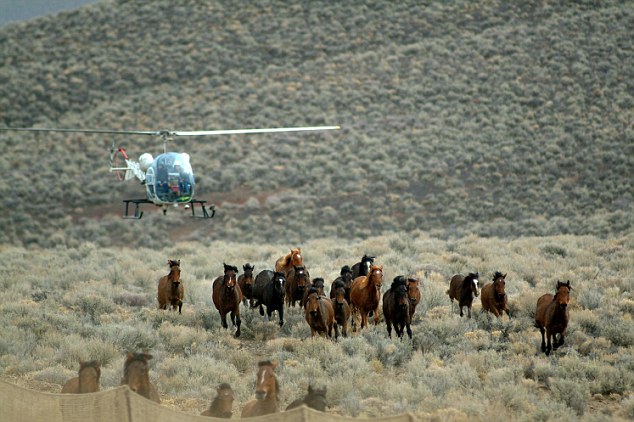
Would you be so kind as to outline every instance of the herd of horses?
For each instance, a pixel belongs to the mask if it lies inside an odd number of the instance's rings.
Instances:
[[[254,275],[255,267],[248,263],[243,265],[243,274],[234,265],[224,264],[224,274],[215,278],[212,284],[212,300],[220,315],[222,327],[228,330],[227,313],[236,329],[235,336],[240,336],[240,306],[259,309],[260,314],[272,318],[273,312],[277,312],[280,326],[284,324],[284,310],[298,305],[303,311],[312,336],[318,335],[329,338],[348,335],[348,323],[354,331],[360,319],[360,330],[366,327],[370,318],[378,325],[380,305],[389,338],[393,329],[399,338],[412,337],[411,323],[415,310],[421,299],[420,282],[415,276],[398,275],[382,296],[383,266],[375,265],[375,256],[364,255],[360,261],[352,266],[343,266],[338,277],[332,282],[329,295],[324,294],[324,278],[311,278],[308,270],[304,265],[300,248],[295,248],[275,262],[274,270],[265,269]],[[457,302],[460,316],[471,318],[471,310],[474,299],[479,296],[483,310],[499,318],[505,313],[510,318],[505,288],[507,275],[496,270],[491,281],[479,289],[479,273],[457,274],[450,279],[448,292],[453,314],[453,302]],[[547,356],[563,344],[569,317],[567,306],[571,289],[570,281],[557,281],[555,294],[545,293],[536,301],[535,324],[542,336],[541,349]],[[255,399],[246,403],[241,413],[242,417],[258,416],[279,411],[279,383],[275,373],[276,363],[262,360],[257,367]],[[128,385],[131,390],[160,404],[159,392],[150,381],[148,361],[153,358],[150,354],[127,352],[121,385]],[[169,274],[159,279],[157,296],[159,308],[182,311],[185,287],[180,277],[180,260],[168,260]],[[80,362],[79,374],[64,384],[61,393],[87,393],[99,391],[100,365],[98,361]],[[226,418],[231,418],[234,394],[229,384],[218,385],[216,397],[202,415]],[[325,389],[316,389],[309,385],[307,394],[288,405],[287,410],[303,404],[323,412],[327,406]]]

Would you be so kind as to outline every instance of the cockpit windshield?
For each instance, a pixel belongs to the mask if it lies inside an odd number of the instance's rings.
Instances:
[[[146,178],[146,187],[148,198],[156,203],[185,203],[192,200],[194,191],[194,177],[188,154],[170,152],[159,155],[153,162],[151,167],[147,169]]]

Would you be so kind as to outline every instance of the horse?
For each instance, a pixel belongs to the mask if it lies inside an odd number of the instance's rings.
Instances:
[[[274,272],[270,270],[262,270],[256,277],[253,288],[253,296],[254,302],[251,306],[251,308],[259,307],[260,315],[264,315],[263,305],[267,307],[267,314],[270,321],[273,311],[278,311],[279,317],[279,322],[280,328],[284,323],[284,310],[285,288],[286,279],[284,273],[280,272]]]
[[[180,259],[178,260],[168,260],[168,264],[170,268],[170,273],[167,275],[160,278],[158,285],[158,294],[157,296],[159,309],[167,309],[170,305],[174,311],[178,307],[179,314],[181,315],[184,296],[184,287],[180,277]]]
[[[128,352],[124,366],[124,374],[120,385],[128,385],[131,390],[150,400],[160,403],[160,396],[155,386],[150,382],[149,375],[149,368],[148,361],[152,359],[152,355],[145,353],[136,353]]]
[[[228,325],[226,319],[226,315],[230,312],[231,319],[233,326],[237,327],[235,337],[240,337],[240,329],[241,324],[240,313],[240,303],[243,296],[237,283],[237,267],[223,263],[224,267],[224,276],[220,276],[215,279],[212,286],[212,299],[215,306],[219,311],[223,328],[227,329]]]
[[[345,285],[343,281],[337,280],[331,289],[331,297],[334,293],[334,298],[331,298],[334,308],[335,326],[335,339],[338,339],[339,333],[339,326],[341,326],[341,333],[343,337],[347,337],[347,329],[348,323],[351,313],[350,307],[345,297]]]
[[[352,275],[353,280],[358,277],[367,275],[369,273],[371,265],[373,264],[376,257],[364,254],[360,262],[353,265],[351,269]]]
[[[421,299],[421,294],[419,286],[420,283],[418,278],[412,277],[408,277],[406,283],[408,294],[409,302],[409,318],[411,323],[414,314],[417,306]]]
[[[302,299],[302,306],[306,307],[305,306],[306,302],[308,298],[309,290],[313,287],[317,289],[319,295],[321,296],[325,296],[324,291],[325,286],[325,282],[323,278],[317,277],[313,279],[312,280],[307,287],[304,292],[304,295]]]
[[[201,413],[201,416],[206,416],[220,418],[232,418],[232,410],[234,399],[234,393],[231,387],[228,383],[223,383],[218,386],[216,396],[208,409]]]
[[[286,278],[289,271],[295,266],[303,266],[303,259],[301,253],[301,247],[290,249],[290,253],[277,259],[275,266],[275,272],[283,272]]]
[[[308,292],[307,299],[305,303],[305,318],[311,329],[311,336],[313,337],[317,334],[331,339],[334,323],[334,309],[330,300],[325,296],[319,294],[318,288],[314,287],[311,287]],[[339,337],[337,333],[335,337]]]
[[[280,389],[279,383],[276,376],[275,371],[277,364],[267,360],[258,362],[258,370],[256,378],[256,399],[246,403],[241,412],[241,418],[258,416],[275,413],[279,412],[278,406]]]
[[[564,344],[564,338],[569,319],[569,315],[567,307],[569,300],[569,293],[572,289],[570,285],[570,281],[563,282],[557,281],[555,296],[551,294],[545,294],[540,297],[537,302],[535,317],[535,325],[540,331],[542,337],[541,350],[548,356],[551,351],[551,340],[554,336],[554,342],[552,345],[552,350],[557,350],[560,346]],[[545,340],[545,333],[547,338],[547,344]],[[559,339],[556,338],[559,333]]]
[[[457,299],[460,310],[460,317],[463,317],[463,307],[467,306],[468,312],[468,318],[471,318],[471,310],[473,298],[479,296],[478,287],[478,272],[474,273],[469,273],[466,277],[461,274],[454,275],[450,282],[450,287],[446,293],[450,296],[452,311],[453,313],[453,300]]]
[[[252,289],[254,280],[253,275],[254,266],[248,263],[243,265],[243,274],[238,275],[238,284],[240,288],[243,298],[242,300],[244,305],[247,306],[247,299],[249,300],[249,304],[253,304],[252,295]]]
[[[295,307],[296,300],[300,302],[300,307],[303,307],[304,302],[303,301],[305,293],[310,286],[310,275],[304,266],[295,266],[288,271],[286,278],[286,286],[285,284],[286,292],[286,303],[288,307]]]
[[[80,366],[77,377],[72,378],[65,383],[62,388],[61,393],[66,393],[79,394],[97,392],[100,390],[99,384],[100,378],[100,362],[95,360],[90,361],[80,361]]]
[[[383,275],[383,266],[379,266],[371,265],[369,273],[365,276],[356,277],[353,282],[350,294],[353,317],[352,321],[353,327],[356,325],[356,314],[361,313],[361,330],[368,324],[368,313],[374,311],[374,323],[378,324],[379,321],[378,308],[381,297],[381,290]]]
[[[302,405],[305,405],[313,409],[318,411],[325,412],[328,406],[326,397],[327,391],[327,386],[322,389],[315,389],[309,384],[307,394],[302,398],[297,399],[292,402],[286,407],[286,411],[296,408]]]
[[[335,284],[340,280],[343,284],[345,289],[344,294],[345,300],[350,304],[350,292],[352,284],[353,278],[353,273],[349,266],[346,265],[341,268],[340,272],[340,276],[339,276],[332,282],[330,292],[330,298],[333,299],[335,298]]]
[[[403,337],[404,330],[406,330],[410,339],[412,339],[412,333],[410,325],[410,308],[409,310],[410,301],[408,295],[407,281],[404,276],[398,276],[394,278],[389,290],[384,293],[382,303],[383,313],[387,327],[388,335],[391,339],[392,324],[399,339]]]
[[[480,296],[483,310],[493,313],[496,317],[500,317],[505,312],[510,319],[510,315],[507,306],[507,297],[505,293],[505,278],[507,275],[497,271],[493,275],[493,283],[488,283],[482,287]]]

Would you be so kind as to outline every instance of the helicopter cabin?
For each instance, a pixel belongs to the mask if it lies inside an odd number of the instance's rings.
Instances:
[[[163,204],[186,203],[190,202],[193,197],[195,184],[193,171],[190,163],[188,154],[182,153],[168,152],[160,155],[154,159],[150,167],[147,169],[145,182],[148,199],[158,205]]]

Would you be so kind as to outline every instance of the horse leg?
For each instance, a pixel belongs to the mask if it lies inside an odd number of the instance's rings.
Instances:
[[[468,317],[470,320],[471,316],[471,305],[469,305],[467,307]]]
[[[545,353],[546,351],[545,333],[545,332],[544,328],[540,327],[539,328],[542,338],[541,347],[541,351]]]
[[[241,333],[240,328],[241,324],[241,320],[239,312],[239,309],[236,305],[237,311],[232,312],[232,320],[235,312],[235,324],[237,327],[236,334],[235,332],[235,337],[239,337]]]
[[[335,322],[333,325],[334,326],[335,336],[335,340],[339,340],[338,339],[340,335],[339,324]]]
[[[460,317],[463,317],[463,306],[459,304],[460,312]]]
[[[182,310],[183,302],[179,300],[178,304],[178,308],[179,314],[182,314]]]
[[[547,328],[546,333],[547,341],[545,353],[548,356],[550,353],[552,349],[551,341],[552,337],[552,332],[548,329]]]
[[[410,339],[411,341],[412,337],[412,332],[411,327],[409,322],[407,322],[406,325],[406,329],[408,336]]]
[[[219,311],[221,319],[221,324],[223,328],[227,329],[228,327],[228,325],[226,319],[226,312]]]
[[[387,330],[388,332],[388,337],[391,338],[392,325],[390,321],[386,319]]]
[[[279,314],[279,326],[282,327],[284,323],[284,310],[283,305],[282,308],[281,306],[278,312]]]
[[[377,307],[374,311],[374,324],[378,326],[379,320],[378,305]]]

